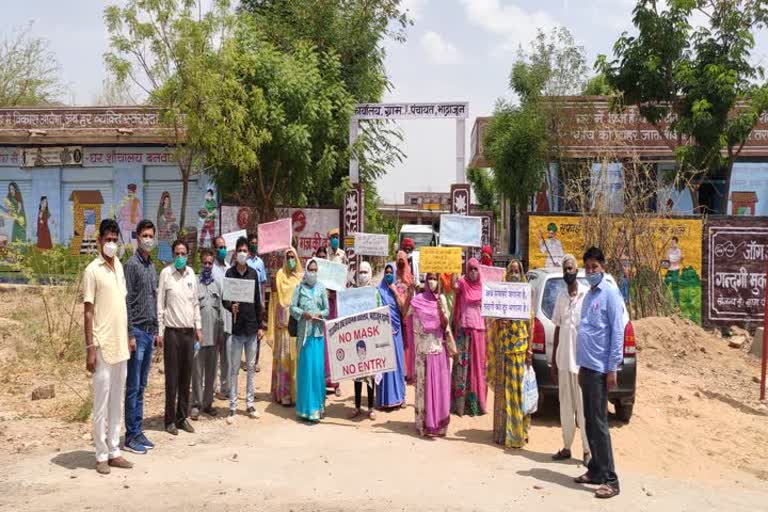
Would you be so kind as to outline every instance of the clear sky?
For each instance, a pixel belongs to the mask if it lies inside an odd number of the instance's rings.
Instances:
[[[498,97],[507,95],[508,76],[518,45],[526,45],[535,36],[537,27],[547,29],[560,25],[568,27],[586,51],[590,67],[598,53],[609,53],[615,40],[623,30],[631,30],[631,14],[635,0],[404,0],[415,21],[405,44],[388,44],[387,68],[395,89],[386,95],[385,101],[417,102],[424,101],[469,101],[470,117],[467,123],[467,159],[469,159],[469,135],[475,117],[490,114]],[[103,8],[109,3],[105,0],[7,0],[2,7],[4,33],[33,22],[32,33],[48,39],[62,66],[62,77],[71,92],[67,102],[82,104],[93,103],[100,90],[105,74],[102,56],[107,49],[108,41],[102,18]],[[401,202],[403,191],[448,191],[455,176],[455,127],[452,121],[408,121],[400,124],[405,137],[403,148],[408,156],[407,161],[389,173],[379,184],[380,193],[386,202]],[[755,60],[768,68],[768,34],[764,30],[759,36]]]

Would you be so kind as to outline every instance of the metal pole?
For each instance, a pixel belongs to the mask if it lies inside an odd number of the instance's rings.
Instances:
[[[762,347],[762,358],[760,399],[762,401],[766,399],[766,376],[768,365],[768,285],[766,285],[766,291],[765,310],[763,334]],[[766,266],[766,273],[768,276],[768,263]]]

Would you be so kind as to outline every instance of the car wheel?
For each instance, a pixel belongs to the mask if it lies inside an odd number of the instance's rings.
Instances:
[[[614,406],[616,411],[616,415],[620,421],[625,423],[629,423],[633,413],[634,404],[623,404],[619,401],[615,401]]]

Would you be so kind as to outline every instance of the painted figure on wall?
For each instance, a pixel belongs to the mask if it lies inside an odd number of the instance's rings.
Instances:
[[[164,191],[161,196],[158,208],[157,218],[158,238],[158,259],[167,262],[172,260],[171,244],[174,240],[179,229],[176,219],[173,213],[170,192]]]
[[[136,195],[137,189],[137,185],[132,183],[127,186],[127,193],[120,203],[119,217],[118,221],[121,233],[121,240],[122,244],[126,245],[130,244],[136,247],[136,236],[135,229],[138,223],[143,217],[143,212],[141,202]]]
[[[547,238],[544,238],[543,234],[539,233],[540,237],[539,248],[541,253],[545,255],[547,267],[560,267],[564,253],[563,247],[561,242],[557,237],[557,225],[554,223],[550,223],[547,227]]]
[[[47,196],[41,196],[37,216],[37,246],[39,249],[46,250],[51,249],[53,245],[49,226],[49,222],[51,215],[48,206],[48,200]]]
[[[203,207],[199,212],[199,216],[201,220],[202,226],[200,232],[200,238],[199,245],[201,248],[206,247],[212,247],[215,236],[215,226],[217,205],[215,199],[215,195],[213,190],[210,188],[206,191]],[[208,237],[208,241],[206,243],[206,236]]]
[[[9,233],[9,238],[11,243],[16,242],[26,242],[26,218],[22,195],[18,186],[14,181],[8,184],[8,192],[3,204],[3,210],[2,215],[7,219],[12,221],[12,228]]]

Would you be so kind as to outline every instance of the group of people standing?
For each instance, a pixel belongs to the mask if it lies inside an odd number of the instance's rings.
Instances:
[[[323,322],[336,317],[335,295],[318,280],[318,258],[347,263],[337,229],[329,233],[329,248],[321,247],[304,267],[295,248],[285,251],[271,291],[268,322],[262,320],[266,274],[263,262],[256,255],[256,239],[239,238],[233,258],[228,264],[225,240],[215,240],[216,251],[201,249],[201,274],[198,278],[187,264],[188,247],[182,240],[173,243],[174,262],[157,275],[150,254],[154,247],[155,227],[146,219],[137,225],[138,249],[123,268],[116,257],[119,226],[112,220],[103,221],[99,229],[100,255],[86,269],[84,280],[85,323],[88,369],[94,373],[94,437],[98,472],[109,473],[110,467],[128,468],[133,465],[120,455],[119,440],[122,400],[125,404],[126,449],[141,454],[155,447],[142,430],[144,395],[153,350],[162,348],[165,378],[165,430],[172,435],[195,431],[187,418],[218,415],[213,403],[217,370],[221,397],[229,400],[228,424],[236,418],[240,361],[245,352],[247,416],[259,418],[254,402],[254,375],[258,368],[259,347],[268,323],[272,347],[271,397],[275,403],[295,407],[297,418],[314,423],[324,419],[327,392],[338,392],[338,384],[331,382]],[[523,411],[523,377],[533,358],[529,339],[533,320],[488,319],[481,316],[482,288],[481,263],[490,264],[490,248],[483,248],[481,259],[469,258],[464,275],[426,273],[420,278],[412,273],[414,243],[406,238],[394,262],[385,264],[380,282],[375,284],[370,262],[362,262],[350,287],[376,287],[378,305],[389,307],[396,360],[396,370],[356,380],[353,418],[362,415],[362,384],[367,388],[367,417],[375,420],[377,409],[387,411],[406,407],[406,383],[415,386],[415,427],[422,436],[445,437],[452,414],[473,416],[488,413],[487,388],[494,388],[493,441],[507,448],[523,448],[528,442],[530,416]],[[569,283],[569,297],[559,299],[555,319],[559,329],[553,362],[561,371],[561,411],[571,419],[563,422],[565,447],[554,458],[569,458],[574,424],[587,429],[583,447],[591,469],[579,482],[604,484],[603,494],[619,493],[614,471],[606,422],[591,421],[595,436],[590,435],[590,422],[583,419],[585,409],[605,410],[606,395],[595,394],[601,375],[615,386],[615,370],[614,335],[607,348],[587,343],[588,356],[576,350],[577,332],[606,319],[581,314],[580,302],[586,297]],[[254,281],[253,302],[235,303],[223,300],[224,278]],[[609,361],[606,367],[588,370],[596,375],[573,377],[574,364],[561,362],[563,353],[581,360]],[[526,282],[522,264],[514,258],[506,268],[505,281]],[[567,256],[562,260],[567,283],[575,267],[575,258]],[[596,308],[615,313],[616,301],[598,299]],[[595,388],[583,398],[586,407],[581,407],[579,383]],[[591,292],[602,290],[598,281]]]

